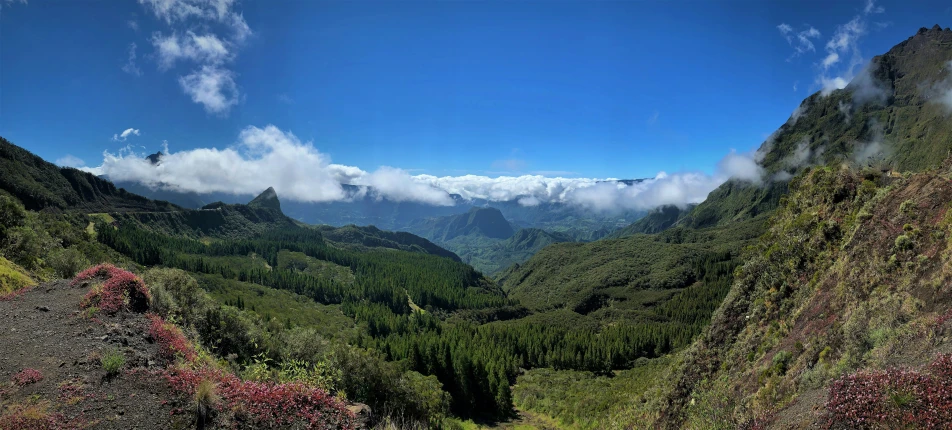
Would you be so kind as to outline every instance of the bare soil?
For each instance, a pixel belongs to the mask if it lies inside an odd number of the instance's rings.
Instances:
[[[18,407],[34,405],[32,415],[61,417],[57,420],[67,428],[128,429],[171,429],[192,427],[192,415],[185,404],[177,400],[163,379],[151,372],[162,368],[157,346],[148,334],[149,321],[143,314],[121,312],[115,316],[85,316],[79,305],[89,286],[71,287],[68,281],[62,280],[39,285],[12,300],[0,302],[0,415],[9,414]],[[99,358],[108,351],[120,351],[126,359],[123,368],[116,376],[108,376]],[[43,380],[20,387],[12,381],[13,376],[27,367],[42,372]]]

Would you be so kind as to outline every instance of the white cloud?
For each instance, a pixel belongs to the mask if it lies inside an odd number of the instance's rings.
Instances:
[[[128,20],[126,23],[129,28],[135,31],[138,31],[139,29],[139,25],[137,21],[135,20]]]
[[[114,134],[112,138],[113,141],[123,142],[131,135],[140,136],[140,130],[138,129],[129,128],[118,134]]]
[[[226,43],[213,34],[198,35],[189,31],[183,37],[175,33],[166,36],[158,32],[153,34],[152,43],[156,50],[160,69],[167,70],[173,67],[178,60],[189,60],[203,64],[218,65],[229,59],[231,55]]]
[[[226,115],[232,107],[238,104],[240,95],[237,85],[234,80],[234,73],[229,70],[207,65],[179,79],[180,85],[187,95],[191,97],[193,102],[202,104],[207,112],[218,115]]]
[[[821,95],[826,96],[830,94],[835,90],[842,89],[846,87],[849,82],[846,78],[840,77],[835,77],[831,78],[824,76],[820,76],[819,80],[821,87]]]
[[[808,52],[816,52],[812,39],[818,39],[822,34],[814,27],[807,25],[805,29],[797,32],[789,25],[785,23],[781,23],[777,27],[781,34],[787,41],[790,46],[794,48],[794,53],[787,59],[789,61],[798,56]]]
[[[136,64],[136,57],[137,59],[136,51],[137,47],[136,43],[131,43],[129,47],[128,59],[125,65],[123,65],[122,70],[127,73],[131,74],[135,76],[141,76],[141,70]]]
[[[235,59],[240,45],[253,33],[241,13],[236,10],[237,0],[137,0],[157,18],[167,24],[171,32],[154,32],[151,41],[160,70],[170,70],[181,62],[194,63],[196,68],[178,79],[183,90],[194,102],[202,105],[206,111],[225,117],[241,98],[240,90],[235,81],[236,73],[228,68],[228,64]]]
[[[867,34],[867,18],[871,15],[885,12],[884,8],[875,4],[873,0],[867,0],[862,14],[854,16],[850,21],[837,27],[833,35],[824,46],[827,53],[819,65],[822,70],[816,79],[816,83],[820,85],[822,95],[826,96],[836,90],[845,88],[856,75],[856,69],[865,64],[859,45],[860,39]],[[836,66],[840,66],[846,57],[850,58],[848,64],[842,65],[837,72],[833,70]]]
[[[864,13],[868,15],[871,14],[875,14],[884,13],[885,9],[881,6],[876,6],[874,0],[867,0],[866,5],[864,9]]]
[[[59,158],[55,162],[55,164],[64,167],[72,167],[77,168],[85,166],[84,160],[69,154]]]
[[[273,186],[281,196],[290,200],[314,202],[340,201],[346,199],[342,184],[372,186],[376,197],[399,201],[414,201],[437,205],[453,204],[450,194],[458,194],[464,198],[497,201],[517,200],[521,205],[532,206],[547,202],[559,202],[583,206],[595,210],[647,209],[668,204],[682,206],[703,201],[712,190],[731,178],[760,184],[763,180],[763,171],[751,154],[730,153],[718,163],[714,174],[691,172],[668,174],[661,172],[653,178],[629,185],[611,179],[548,177],[540,175],[505,176],[493,177],[473,175],[455,176],[411,175],[404,170],[386,166],[367,172],[357,167],[335,164],[309,142],[303,142],[291,133],[270,125],[263,128],[247,127],[241,132],[235,145],[226,149],[202,148],[173,152],[166,149],[161,163],[154,165],[126,147],[117,154],[106,152],[101,166],[84,170],[107,175],[115,181],[135,181],[151,186],[203,193],[216,192],[251,195],[268,186]]]

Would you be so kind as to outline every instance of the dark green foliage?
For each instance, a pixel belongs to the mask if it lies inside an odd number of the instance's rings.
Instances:
[[[87,212],[144,211],[162,211],[177,210],[177,207],[167,202],[155,201],[116,188],[112,183],[98,178],[94,175],[71,168],[60,168],[46,161],[0,137],[0,184],[0,188],[21,201],[28,210],[57,209]]]
[[[652,210],[644,217],[628,226],[618,230],[607,236],[607,239],[620,238],[637,234],[651,234],[658,233],[665,230],[674,225],[689,208],[683,209],[672,205],[668,205]]]
[[[513,235],[514,229],[499,210],[491,207],[481,208],[474,208],[463,214],[421,220],[410,226],[407,230],[437,242],[446,242],[456,237],[474,234],[493,239],[507,239]]]
[[[599,241],[585,244],[575,243],[556,244],[545,248],[527,262],[504,273],[498,278],[510,295],[532,310],[541,311],[558,308],[574,309],[582,313],[591,313],[600,318],[610,318],[617,313],[630,318],[680,289],[688,287],[700,279],[693,262],[726,253],[735,253],[763,232],[763,216],[744,223],[725,227],[698,230],[682,228],[671,229],[657,235],[636,235],[620,239]]]
[[[632,397],[643,393],[670,362],[666,359],[651,360],[643,359],[638,361],[633,368],[617,372],[609,376],[597,375],[591,372],[541,368],[528,371],[518,377],[513,392],[514,403],[521,409],[544,414],[558,420],[560,424],[570,428],[593,429],[613,428],[610,415],[621,405],[632,401]]]
[[[441,242],[441,245],[457,253],[466,262],[483,273],[492,274],[504,269],[512,265],[524,262],[544,247],[554,243],[571,242],[571,238],[565,234],[549,232],[542,229],[528,228],[519,230],[507,239],[494,239],[475,233],[464,236],[458,236],[447,242]]]
[[[372,248],[385,248],[416,252],[427,253],[461,261],[457,255],[432,243],[428,240],[409,233],[384,231],[373,226],[361,227],[353,225],[348,225],[343,227],[319,226],[313,228],[321,232],[326,239],[340,245],[358,250],[366,250]]]

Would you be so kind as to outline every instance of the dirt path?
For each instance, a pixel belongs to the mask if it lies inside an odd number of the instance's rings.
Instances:
[[[162,379],[151,375],[148,370],[158,370],[157,347],[148,335],[148,320],[141,314],[121,313],[114,317],[87,318],[80,311],[80,303],[89,287],[70,287],[68,281],[57,281],[40,285],[12,300],[0,302],[0,415],[8,415],[17,408],[29,408],[25,414],[47,419],[54,422],[68,422],[67,428],[140,429],[170,429],[191,427],[191,413],[180,409],[186,406],[170,400],[174,397]],[[101,355],[109,351],[119,351],[125,356],[125,366],[118,376],[109,379],[100,361]],[[42,381],[22,386],[12,383],[13,376],[27,368],[37,369],[43,376]]]

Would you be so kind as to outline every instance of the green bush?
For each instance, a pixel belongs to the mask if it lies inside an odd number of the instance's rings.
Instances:
[[[49,267],[52,268],[56,276],[60,278],[71,278],[79,271],[91,265],[89,261],[82,252],[72,246],[71,248],[54,249],[46,260]]]
[[[103,353],[100,360],[104,370],[107,372],[107,375],[113,376],[119,373],[119,372],[125,364],[126,360],[124,355],[119,349],[112,349]]]
[[[915,245],[914,240],[909,235],[903,234],[895,238],[894,246],[896,250],[901,251],[908,250],[912,249]]]

